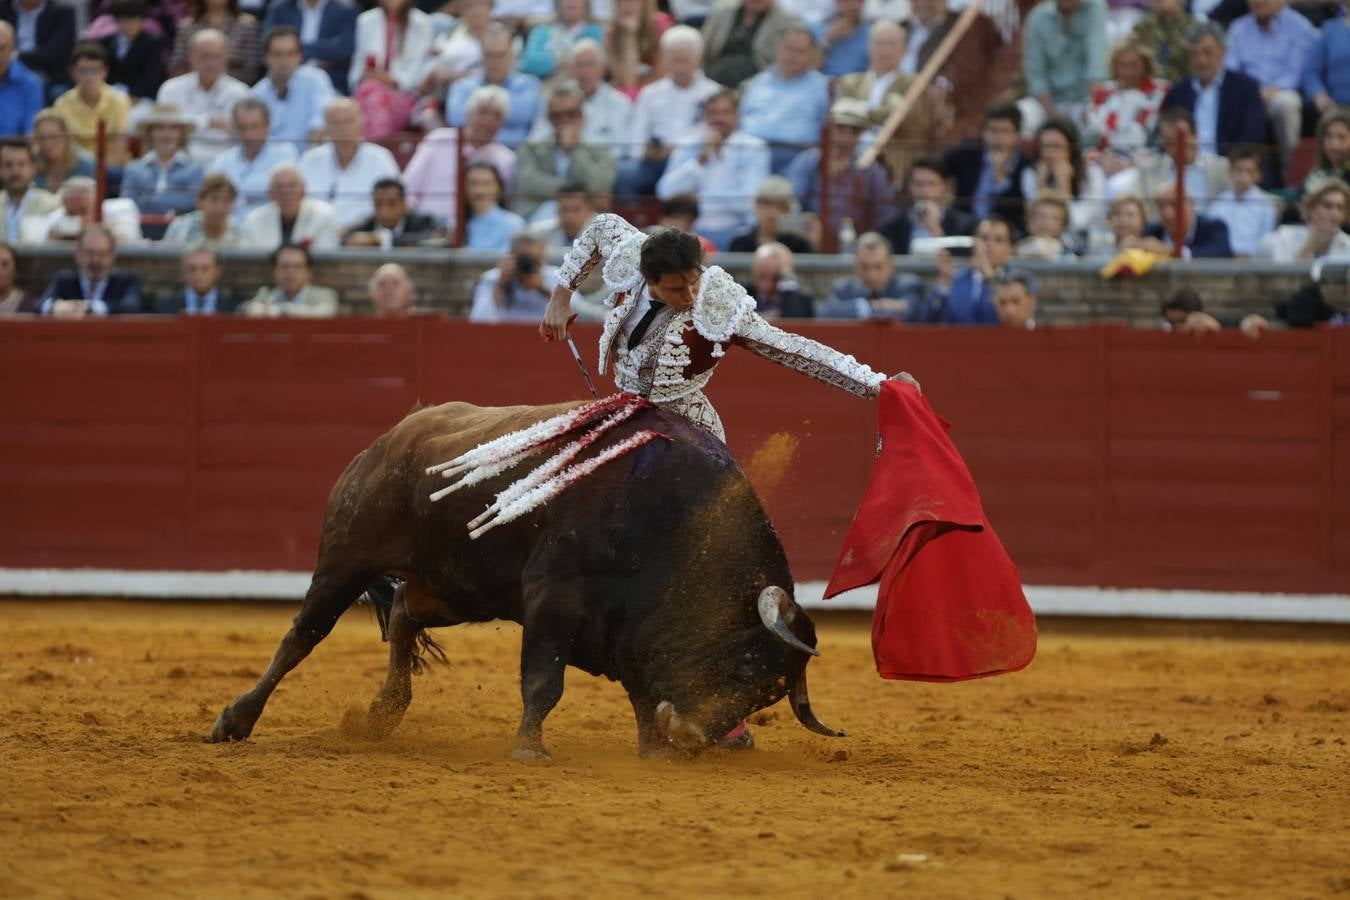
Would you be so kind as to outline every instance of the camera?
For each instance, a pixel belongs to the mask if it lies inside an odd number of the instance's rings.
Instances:
[[[535,274],[540,269],[540,260],[536,257],[527,253],[521,253],[516,255],[515,259],[517,276],[527,276]]]

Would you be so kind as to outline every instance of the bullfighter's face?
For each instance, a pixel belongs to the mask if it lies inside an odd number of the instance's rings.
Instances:
[[[664,275],[656,282],[648,282],[648,289],[652,298],[679,311],[683,311],[692,308],[701,286],[702,269],[694,269],[684,273],[669,273]]]

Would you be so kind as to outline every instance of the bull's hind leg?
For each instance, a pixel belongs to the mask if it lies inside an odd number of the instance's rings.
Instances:
[[[301,609],[293,621],[292,626],[281,642],[269,666],[253,689],[241,695],[219,715],[210,735],[211,742],[244,740],[248,737],[272,693],[284,676],[308,656],[315,646],[329,634],[338,620],[379,572],[345,572],[340,575],[323,574],[322,563],[308,590]]]
[[[400,584],[394,593],[387,629],[390,652],[389,669],[385,683],[371,704],[367,724],[369,735],[376,739],[384,738],[399,724],[411,701],[412,693],[412,675],[416,639],[420,628],[409,615],[406,605],[407,584]]]

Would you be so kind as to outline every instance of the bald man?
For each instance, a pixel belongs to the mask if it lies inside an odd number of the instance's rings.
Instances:
[[[400,172],[392,153],[384,147],[362,140],[364,120],[360,106],[353,99],[342,97],[329,101],[324,110],[325,132],[329,141],[304,152],[299,161],[310,195],[331,204],[337,212],[340,226],[344,229],[354,228],[374,213],[372,193],[376,183],[386,179],[398,179]]]

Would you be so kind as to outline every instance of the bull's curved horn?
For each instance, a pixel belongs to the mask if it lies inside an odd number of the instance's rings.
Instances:
[[[845,736],[845,731],[832,729],[820,722],[816,717],[810,704],[807,687],[806,671],[804,667],[798,678],[794,680],[789,689],[789,699],[794,714],[800,723],[810,731],[823,735],[841,737]]]
[[[795,615],[795,607],[791,597],[780,587],[771,584],[762,590],[757,603],[760,618],[767,629],[790,646],[814,656],[820,656],[819,652],[799,639],[788,627],[788,623]]]

